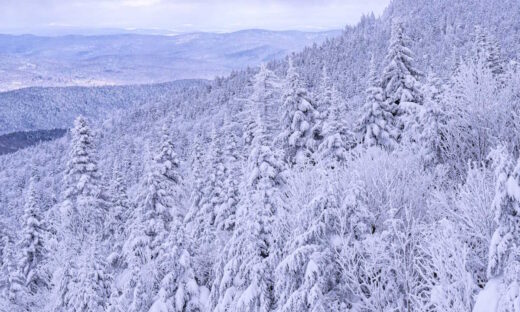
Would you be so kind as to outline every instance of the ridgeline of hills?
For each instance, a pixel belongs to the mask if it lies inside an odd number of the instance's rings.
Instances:
[[[88,86],[142,84],[159,83],[185,79],[212,79],[218,76],[228,75],[232,71],[283,57],[314,43],[320,43],[327,39],[339,35],[342,31],[310,32],[288,31],[281,32],[262,30],[246,30],[230,33],[195,33],[170,35],[114,34],[88,36],[74,35],[47,37],[28,35],[0,35],[0,68],[3,72],[0,82],[0,90],[9,90],[33,86]]]

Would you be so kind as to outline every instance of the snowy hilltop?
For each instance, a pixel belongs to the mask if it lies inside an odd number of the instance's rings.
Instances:
[[[391,311],[520,312],[520,7],[518,0],[394,0],[381,17],[365,16],[357,26],[347,27],[339,36],[282,58],[211,80],[134,87],[70,89],[32,89],[3,95],[24,105],[0,106],[0,121],[16,118],[2,133],[55,128],[69,129],[63,136],[0,157],[0,311],[265,312],[358,312]],[[67,102],[72,112],[59,110]]]

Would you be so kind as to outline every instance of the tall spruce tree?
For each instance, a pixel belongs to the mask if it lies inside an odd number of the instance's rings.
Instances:
[[[371,58],[369,76],[365,102],[360,120],[358,121],[357,130],[360,136],[360,141],[367,146],[378,146],[386,148],[392,148],[396,142],[397,133],[395,130],[395,120],[389,105],[384,100],[383,92],[380,81],[377,76],[374,58]]]
[[[67,242],[68,247],[72,248],[79,253],[81,249],[81,244],[93,236],[102,233],[106,211],[102,200],[100,176],[98,169],[94,143],[90,128],[84,118],[81,116],[74,121],[74,127],[71,132],[72,138],[68,160],[65,172],[63,201],[61,206],[62,218],[66,238],[75,240]]]
[[[321,160],[331,164],[340,163],[346,159],[347,155],[347,145],[345,135],[346,131],[343,116],[342,104],[340,100],[340,95],[328,75],[326,67],[324,66],[320,86],[319,107],[322,111],[322,123],[319,132],[314,131],[313,140],[317,145]]]
[[[170,229],[170,223],[173,217],[172,213],[178,214],[182,212],[172,209],[179,195],[179,190],[174,186],[180,183],[180,177],[178,173],[179,161],[169,134],[169,127],[165,124],[162,128],[161,139],[158,153],[154,155],[148,169],[148,174],[142,189],[139,202],[141,203],[140,211],[143,215],[143,219],[145,226],[145,233],[150,242],[150,259],[156,259],[162,251],[163,247],[162,245],[167,236]]]
[[[275,306],[274,285],[274,269],[281,256],[283,231],[280,225],[282,216],[286,209],[281,190],[285,182],[282,174],[283,164],[272,150],[271,146],[269,122],[265,112],[266,106],[257,108],[257,116],[255,132],[252,148],[247,163],[247,168],[249,175],[244,182],[244,193],[241,199],[234,232],[232,237],[227,243],[222,253],[222,257],[217,264],[215,281],[212,288],[211,299],[211,304],[215,311],[271,311]]]
[[[224,200],[217,208],[215,220],[216,226],[218,230],[230,233],[234,230],[235,224],[236,212],[239,199],[239,184],[238,182],[241,176],[241,171],[239,167],[241,159],[236,130],[238,123],[235,116],[231,116],[231,118],[227,112],[224,122],[224,133],[225,141],[223,154],[225,170],[223,185]]]
[[[110,277],[107,273],[104,259],[105,247],[103,243],[105,230],[104,223],[106,216],[106,199],[102,191],[92,134],[85,119],[80,116],[75,121],[72,131],[72,139],[68,161],[64,179],[65,185],[64,199],[61,207],[63,224],[62,228],[64,237],[62,242],[65,252],[62,260],[67,267],[63,272],[58,288],[62,299],[59,303],[58,310],[71,311],[104,311],[108,298]]]
[[[112,171],[112,179],[110,187],[110,205],[106,220],[105,230],[110,244],[109,248],[110,252],[108,259],[109,264],[113,266],[114,269],[119,270],[126,264],[122,251],[124,241],[126,240],[126,234],[125,227],[130,216],[131,210],[131,206],[128,198],[127,191],[121,172],[120,164],[115,161]]]
[[[246,108],[243,113],[245,114],[244,119],[245,120],[243,128],[243,137],[246,154],[250,152],[256,126],[256,110],[267,103],[274,105],[279,95],[279,91],[281,84],[278,77],[264,64],[262,64],[258,72],[254,77],[252,83],[252,92],[246,103],[247,103]]]
[[[444,159],[444,153],[446,146],[446,135],[444,134],[448,118],[446,110],[443,106],[442,95],[444,91],[441,80],[434,74],[430,73],[424,86],[424,109],[420,117],[421,119],[421,131],[420,140],[424,159],[427,164],[435,165],[441,163]]]
[[[122,304],[124,310],[135,311],[141,311],[149,309],[160,288],[160,284],[167,272],[163,264],[172,251],[172,246],[170,245],[171,237],[181,225],[180,220],[184,218],[184,211],[180,204],[181,193],[180,186],[182,182],[179,172],[179,160],[169,133],[169,128],[166,123],[162,129],[160,145],[158,152],[150,161],[147,176],[138,199],[139,204],[134,214],[133,219],[132,229],[123,248],[129,263],[129,268],[135,274],[125,287],[124,299]]]
[[[63,311],[88,311],[99,312],[106,311],[108,299],[109,299],[111,278],[107,273],[106,263],[104,260],[103,250],[100,244],[88,246],[89,249],[84,251],[80,257],[76,258],[77,266],[73,266],[72,275],[67,286],[66,299],[66,303]]]
[[[185,234],[184,213],[184,208],[181,204],[180,191],[183,182],[174,153],[170,153],[171,157],[177,165],[173,167],[170,176],[174,175],[176,179],[171,181],[169,189],[172,195],[170,205],[171,219],[169,223],[169,228],[168,235],[162,243],[162,251],[153,262],[153,274],[157,281],[157,291],[154,290],[153,302],[150,309],[151,310],[183,312],[198,312],[204,310],[204,303],[200,301],[202,290],[199,286],[199,282],[196,277],[191,254],[189,236]],[[139,306],[144,306],[142,297],[147,291],[140,291],[136,297],[140,299]],[[202,273],[206,268],[195,266]],[[196,242],[200,242],[197,237],[191,238]]]
[[[194,244],[191,248],[197,256],[193,258],[193,265],[195,266],[199,281],[203,284],[208,286],[212,277],[212,269],[215,255],[214,251],[219,248],[217,238],[217,226],[216,222],[217,214],[220,208],[225,202],[226,191],[224,184],[227,175],[225,158],[223,149],[222,132],[218,131],[216,124],[212,130],[211,143],[205,162],[208,173],[205,178],[203,190],[198,205],[192,205],[190,215],[187,226],[190,236],[194,238]]]
[[[16,249],[9,237],[5,236],[3,239],[3,246],[4,246],[2,254],[3,257],[1,270],[3,283],[4,283],[2,291],[0,294],[0,304],[4,305],[17,312],[20,311],[28,311],[28,297],[29,293],[25,286],[25,279],[18,266]]]
[[[312,155],[314,145],[312,139],[313,130],[317,122],[317,111],[314,103],[303,84],[291,57],[285,80],[282,109],[282,127],[280,135],[280,139],[284,147],[285,155],[285,160],[291,165],[296,164],[303,165],[313,162]]]
[[[42,214],[35,188],[36,177],[32,177],[25,197],[25,209],[22,218],[22,238],[18,247],[21,253],[21,257],[19,265],[21,272],[24,277],[26,286],[29,292],[33,294],[37,293],[40,288],[46,288],[49,282],[49,278],[43,267],[46,256],[46,249],[44,243],[45,231],[43,227]]]
[[[277,267],[276,272],[277,279],[276,288],[278,303],[277,311],[283,312],[294,311],[343,311],[348,307],[347,303],[354,295],[348,286],[341,285],[348,282],[342,279],[342,263],[340,256],[342,249],[352,246],[363,239],[369,227],[370,214],[360,199],[360,188],[353,187],[345,192],[339,186],[337,182],[337,176],[326,177],[333,183],[326,183],[317,191],[316,195],[306,208],[305,213],[309,220],[298,233],[292,237],[287,245],[288,251],[284,258]],[[354,248],[349,248],[348,253],[356,252]]]
[[[396,136],[397,142],[403,138],[409,141],[416,140],[418,118],[420,113],[420,105],[422,105],[422,96],[418,79],[421,73],[413,65],[413,55],[407,44],[408,39],[405,37],[402,23],[398,21],[394,21],[392,25],[392,30],[390,42],[387,54],[385,60],[386,65],[383,71],[381,83],[384,93],[384,100],[389,109],[395,117]]]
[[[187,213],[185,217],[187,221],[191,220],[198,211],[205,192],[206,186],[205,165],[206,165],[205,148],[205,134],[201,133],[195,137],[192,149],[193,158],[191,160],[191,183],[190,206]]]
[[[496,40],[490,33],[480,26],[476,26],[475,28],[473,52],[473,58],[474,62],[478,62],[483,59],[486,66],[493,74],[497,78],[501,78],[501,75],[505,73],[504,62],[501,55],[500,48]]]

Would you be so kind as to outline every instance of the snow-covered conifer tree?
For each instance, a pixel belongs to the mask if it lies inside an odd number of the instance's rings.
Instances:
[[[0,304],[11,307],[13,311],[27,311],[28,297],[29,293],[25,286],[25,279],[17,265],[17,254],[15,251],[15,246],[7,236],[3,238],[4,244],[2,255],[3,257],[1,270],[3,283],[6,283],[0,293]]]
[[[382,86],[384,93],[385,104],[395,117],[395,124],[397,132],[395,138],[399,141],[406,131],[407,140],[416,140],[417,133],[415,133],[418,121],[417,121],[422,103],[422,96],[418,80],[420,73],[414,66],[412,53],[407,44],[407,39],[404,34],[403,27],[401,22],[393,22],[390,43],[385,60],[386,65],[383,71],[382,78]]]
[[[200,221],[202,227],[214,227],[217,207],[223,203],[225,194],[223,183],[226,176],[225,159],[223,148],[224,148],[224,143],[222,139],[223,133],[217,130],[217,126],[215,124],[211,136],[211,143],[206,163],[209,168],[209,176],[206,176],[207,184],[200,208],[198,212],[198,217],[205,219]]]
[[[383,95],[383,91],[380,85],[380,81],[377,76],[374,58],[372,57],[370,64],[369,79],[369,84],[366,93],[366,99],[361,118],[358,122],[358,132],[361,137],[361,142],[367,146],[379,146],[387,148],[391,148],[395,145],[396,139],[395,122],[394,117],[387,102],[384,102]]]
[[[328,306],[331,302],[330,293],[335,290],[336,277],[338,273],[337,261],[334,260],[335,254],[332,246],[330,246],[332,234],[339,226],[337,219],[333,217],[340,204],[338,198],[339,192],[330,191],[320,195],[309,204],[313,221],[305,231],[291,240],[288,245],[289,251],[286,257],[281,261],[276,270],[276,288],[278,303],[278,311],[334,311]]]
[[[54,303],[51,303],[52,309],[59,312],[66,311],[73,286],[73,282],[72,281],[73,277],[72,275],[75,268],[75,264],[71,261],[66,261],[59,269],[60,271],[59,278],[55,284],[53,289],[55,293],[56,299]]]
[[[346,150],[347,145],[343,136],[345,132],[345,128],[340,98],[338,93],[327,72],[326,68],[324,66],[320,88],[320,93],[318,102],[323,116],[323,122],[321,125],[319,133],[313,134],[313,140],[318,144],[318,148],[321,160],[328,162],[340,162],[345,160],[347,151]]]
[[[205,162],[208,171],[204,179],[204,187],[198,204],[193,203],[191,209],[189,218],[186,218],[188,230],[190,235],[193,239],[194,244],[192,249],[196,255],[193,260],[199,280],[202,284],[206,284],[210,283],[214,258],[214,251],[219,248],[216,234],[217,230],[216,219],[218,210],[225,202],[226,191],[224,184],[227,175],[222,140],[222,133],[214,126],[211,137],[211,144]]]
[[[157,311],[194,312],[203,311],[204,305],[200,300],[203,289],[199,286],[193,266],[192,262],[192,258],[189,252],[190,245],[188,239],[189,237],[185,234],[184,213],[184,207],[181,206],[180,189],[182,182],[182,178],[178,171],[179,164],[172,148],[170,152],[170,157],[176,165],[171,168],[170,176],[176,176],[175,180],[171,180],[169,188],[172,195],[169,205],[171,218],[168,228],[169,228],[168,235],[161,244],[162,251],[152,263],[152,269],[154,277],[157,281],[157,286],[154,286],[154,296],[150,311]],[[150,290],[143,289],[139,290],[144,284],[142,283],[137,285],[135,297],[139,302],[134,302],[140,306],[146,306],[144,295],[150,294]],[[211,262],[208,268],[196,267],[202,276],[202,272],[211,271]],[[204,244],[204,242],[199,241],[199,237],[193,237],[194,242]],[[201,256],[210,257],[206,253]],[[194,248],[198,251],[205,251],[203,250]]]
[[[68,161],[65,173],[63,201],[61,206],[62,226],[62,256],[61,263],[68,266],[67,270],[59,271],[63,274],[60,279],[59,289],[61,300],[57,309],[72,310],[83,310],[102,311],[108,298],[108,285],[110,278],[105,273],[105,266],[100,264],[104,263],[104,249],[102,243],[106,213],[106,203],[101,186],[92,134],[84,118],[80,116],[75,121],[72,131],[72,139]],[[98,274],[91,270],[95,268],[104,271],[94,278],[90,274]],[[92,285],[92,279],[96,281],[97,285]],[[91,296],[88,303],[85,296]],[[93,288],[99,288],[99,292]]]
[[[44,244],[44,237],[45,235],[42,222],[42,217],[37,195],[35,189],[35,178],[33,177],[29,183],[29,187],[26,194],[25,201],[25,210],[22,219],[23,226],[22,229],[22,239],[18,246],[21,253],[21,257],[19,267],[25,280],[25,285],[28,289],[30,293],[36,293],[39,288],[48,286],[49,278],[43,267],[46,252]]]
[[[227,113],[224,124],[225,130],[225,140],[223,156],[224,158],[225,173],[223,185],[224,201],[217,207],[215,224],[216,223],[217,230],[232,232],[235,226],[236,211],[239,199],[239,184],[238,182],[241,177],[241,171],[239,167],[241,158],[235,126],[238,124],[235,116],[230,117]]]
[[[163,248],[162,244],[166,238],[170,229],[170,222],[173,218],[172,213],[181,213],[179,210],[171,211],[177,196],[180,196],[179,191],[175,186],[180,182],[180,177],[178,173],[179,161],[172,141],[169,135],[168,128],[165,124],[162,129],[161,137],[161,141],[158,152],[150,162],[147,175],[144,182],[138,201],[139,205],[137,209],[142,216],[141,222],[143,222],[146,236],[149,241],[150,259],[156,259],[161,252]]]
[[[208,194],[210,190],[208,178],[206,173],[206,169],[209,165],[211,163],[210,152],[205,146],[205,134],[201,133],[195,138],[192,149],[193,156],[191,162],[191,179],[190,184],[191,192],[189,200],[190,204],[184,217],[184,221],[187,225],[187,231],[193,235],[203,230],[202,228],[204,220],[201,211],[202,206],[207,206],[207,202],[209,198]]]
[[[236,227],[232,237],[227,243],[222,253],[222,257],[217,264],[215,281],[213,285],[211,296],[211,304],[215,311],[271,311],[274,307],[274,268],[279,260],[282,247],[283,230],[280,225],[282,216],[286,209],[281,190],[285,182],[282,175],[283,165],[271,148],[269,125],[265,107],[257,107],[257,114],[256,129],[247,168],[249,175],[246,179],[244,185],[245,190],[237,214]]]
[[[206,177],[204,173],[205,169],[206,162],[204,146],[204,141],[205,135],[202,133],[195,137],[192,149],[193,157],[191,161],[191,189],[190,200],[191,206],[188,210],[186,216],[187,220],[193,219],[191,215],[197,213],[200,206],[200,203],[204,194],[206,186]]]
[[[353,302],[358,301],[353,292],[355,285],[350,285],[351,281],[341,280],[346,277],[342,254],[344,252],[352,256],[357,252],[356,247],[369,231],[370,213],[361,200],[361,187],[349,184],[349,189],[341,189],[337,174],[332,174],[323,181],[324,185],[316,191],[316,196],[309,204],[305,213],[308,221],[302,224],[303,228],[288,243],[288,253],[278,266],[276,271],[277,279],[276,287],[278,298],[278,311],[343,311]]]
[[[312,130],[315,126],[317,121],[316,118],[317,114],[315,104],[311,99],[299,76],[297,70],[293,64],[292,58],[290,58],[287,73],[285,80],[282,109],[282,130],[280,134],[280,138],[283,144],[285,153],[285,160],[290,164],[298,164],[303,165],[309,162],[313,162],[312,157],[312,149],[313,145],[312,138]]]
[[[497,78],[501,75],[505,73],[504,62],[501,56],[500,48],[495,38],[488,32],[483,28],[479,26],[475,26],[475,38],[473,49],[473,58],[475,62],[477,62],[483,59],[487,67]]]
[[[249,99],[248,99],[244,117],[243,135],[244,145],[246,148],[245,152],[249,153],[256,127],[256,109],[260,106],[266,105],[267,102],[270,105],[274,105],[279,95],[280,83],[279,78],[264,64],[262,64],[258,72],[254,77],[252,84],[253,89]]]
[[[66,238],[76,240],[80,245],[92,235],[97,235],[102,232],[104,222],[105,208],[100,198],[101,196],[100,176],[98,170],[95,148],[91,131],[85,119],[80,116],[75,120],[72,132],[72,138],[68,160],[65,173],[64,182],[65,190],[63,196],[63,202],[61,207],[62,217],[66,233]],[[67,242],[68,248],[74,248],[77,252],[82,248],[71,241]]]
[[[165,251],[157,260],[157,274],[160,279],[159,288],[149,311],[154,311],[196,312],[204,311],[206,303],[201,299],[208,296],[206,288],[199,286],[193,266],[190,253],[187,249],[186,237],[183,228],[182,219],[175,218],[172,223],[172,230],[165,244]]]
[[[520,159],[514,167],[503,147],[499,147],[490,154],[490,157],[493,161],[497,177],[497,181],[495,197],[492,204],[495,215],[495,220],[498,226],[493,235],[490,244],[487,274],[490,281],[497,280],[502,284],[503,290],[500,294],[497,311],[502,312],[516,311],[520,306],[520,210],[519,206],[520,198]]]
[[[110,252],[108,259],[109,264],[119,267],[123,266],[125,262],[122,252],[122,246],[126,238],[125,226],[130,216],[131,208],[126,189],[125,183],[121,174],[121,170],[119,165],[116,161],[113,168],[112,181],[110,187],[110,196],[111,200],[109,210],[107,216],[105,230],[107,234],[110,244],[109,248]]]
[[[425,162],[431,164],[437,164],[442,161],[446,142],[445,141],[446,139],[444,135],[445,127],[447,123],[447,118],[445,110],[442,107],[443,103],[442,98],[442,84],[439,78],[432,73],[429,73],[427,82],[424,85],[424,108],[422,111],[420,118],[421,130],[420,141],[422,146]]]
[[[111,277],[106,272],[106,264],[103,255],[100,253],[99,246],[93,245],[88,250],[84,251],[81,257],[77,258],[77,262],[72,271],[66,295],[67,300],[63,311],[88,311],[99,312],[106,311],[110,290]]]
[[[147,181],[140,197],[142,199],[136,212],[134,228],[124,247],[130,258],[130,267],[136,275],[130,282],[126,290],[127,306],[130,311],[145,311],[153,305],[156,309],[163,299],[178,301],[181,293],[180,287],[181,279],[177,274],[179,269],[179,260],[182,254],[187,251],[187,243],[183,231],[184,207],[180,205],[182,195],[180,189],[182,181],[179,172],[179,162],[172,142],[169,137],[167,127],[164,127],[159,154],[153,158]],[[174,311],[188,311],[183,309]],[[185,262],[191,265],[191,261]],[[190,266],[187,270],[192,270]]]

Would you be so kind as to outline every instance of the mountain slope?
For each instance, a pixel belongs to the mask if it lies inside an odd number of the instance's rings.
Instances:
[[[467,10],[467,6],[485,9],[487,1],[483,0],[436,1],[427,5],[415,5],[416,1],[394,0],[381,18],[365,17],[356,27],[349,27],[343,35],[328,41],[320,46],[305,48],[302,52],[295,54],[295,62],[308,88],[313,92],[317,88],[323,65],[327,67],[347,106],[347,122],[352,122],[356,119],[362,103],[370,54],[375,55],[378,64],[382,62],[389,34],[388,26],[393,18],[401,18],[411,31],[415,33],[410,44],[416,55],[425,55],[427,51],[432,51],[432,58],[417,57],[419,68],[424,69],[431,65],[439,68],[438,76],[449,76],[453,58],[445,58],[441,55],[464,54],[471,42],[472,26],[480,24],[480,18]],[[143,143],[152,138],[165,119],[164,114],[171,114],[176,121],[178,138],[184,141],[188,135],[193,136],[199,133],[210,133],[212,125],[221,125],[225,111],[239,112],[244,109],[245,100],[251,95],[250,81],[256,71],[252,69],[233,73],[228,77],[211,82],[208,87],[188,88],[173,95],[167,86],[163,91],[143,92],[138,88],[130,97],[141,105],[119,113],[112,117],[96,113],[89,115],[95,120],[109,118],[98,132],[103,133],[100,145],[102,154],[115,155],[121,138],[128,141],[137,140]],[[46,125],[49,114],[36,114],[37,126],[24,125],[23,118],[35,108],[39,101],[30,100],[25,108],[18,111],[12,102],[30,95],[22,95],[38,88],[1,93],[6,99],[2,108],[4,122],[9,124],[2,132],[60,127],[71,122],[73,116],[86,111],[83,104],[71,98],[65,101],[81,108],[72,112],[59,122]],[[489,20],[494,21],[512,32],[494,33],[501,41],[502,50],[507,51],[515,60],[519,49],[515,48],[518,43],[509,37],[516,38],[520,32],[516,22],[520,17],[517,1],[509,0],[503,7],[516,8],[507,10],[492,10],[487,12]],[[432,13],[444,16],[446,23],[458,26],[461,20],[467,23],[462,30],[450,35],[442,36],[440,40],[431,40],[426,36],[432,32],[430,27],[417,21],[430,19]],[[22,160],[30,155],[25,151],[11,155],[4,156],[3,174],[12,170],[10,164],[12,159]],[[274,61],[269,64],[279,76],[284,76],[288,64],[283,61]],[[122,107],[127,104],[119,102],[122,90],[135,87],[116,87],[121,91],[116,92],[118,100],[100,101],[96,102]],[[51,108],[55,110],[64,103],[60,98],[60,92],[54,93],[53,88],[40,90],[51,92],[50,97],[60,99]],[[40,145],[41,153],[52,153],[52,143],[43,149],[46,144]],[[22,164],[18,164],[20,173],[17,179],[27,181]],[[432,49],[431,46],[454,47],[447,51],[443,48]],[[10,124],[9,114],[14,114],[16,122]],[[493,31],[499,29],[492,23],[488,30]],[[183,150],[183,154],[189,154],[189,144]],[[111,89],[107,87],[91,89],[100,91]],[[463,46],[459,47],[453,42],[464,42]],[[83,92],[90,93],[89,88],[80,89]],[[16,92],[21,92],[22,96],[18,97]],[[433,53],[444,53],[438,56]]]
[[[108,247],[132,246],[121,255],[133,259],[131,265],[120,264],[108,251],[95,258],[110,274],[111,291],[98,296],[110,296],[110,305],[126,304],[161,307],[164,303],[181,310],[193,302],[245,311],[247,306],[273,311],[305,311],[315,307],[327,311],[471,311],[478,291],[495,278],[509,285],[511,302],[519,297],[517,252],[520,245],[517,235],[519,174],[513,163],[519,152],[511,138],[520,136],[516,120],[519,109],[518,41],[520,10],[517,1],[503,1],[494,9],[487,9],[491,1],[471,0],[444,0],[430,1],[394,0],[382,18],[367,17],[341,35],[318,46],[306,48],[290,60],[271,61],[266,68],[238,71],[200,86],[177,90],[155,90],[150,100],[125,110],[117,110],[107,119],[93,113],[92,136],[85,130],[84,121],[78,121],[76,134],[0,157],[0,215],[10,228],[20,228],[31,183],[39,190],[41,207],[49,224],[52,249],[62,251],[67,242],[63,196],[70,196],[64,177],[73,174],[78,142],[88,143],[88,151],[95,151],[87,177],[103,178],[96,182],[110,189],[111,196],[121,189],[128,195],[129,240],[109,240]],[[391,21],[400,19],[411,38],[405,43],[415,54],[418,80],[427,87],[434,86],[427,79],[438,76],[442,96],[426,100],[418,111],[442,116],[425,120],[420,113],[405,121],[413,125],[419,119],[422,127],[438,122],[439,127],[448,126],[450,132],[429,132],[433,139],[460,139],[446,149],[449,157],[432,164],[416,140],[403,141],[392,150],[366,146],[355,139],[356,122],[363,109],[370,56],[374,56],[376,79],[375,88],[386,64]],[[290,163],[285,155],[305,133],[318,141],[323,133],[309,131],[309,123],[336,118],[342,124],[333,144],[345,137],[354,142],[340,165],[309,161],[301,166]],[[475,26],[486,20],[486,28],[498,39],[508,74],[504,84],[483,67],[473,68]],[[339,92],[333,94],[337,108],[332,115],[323,102],[323,69]],[[238,206],[230,224],[216,230],[217,208],[229,206]],[[56,256],[49,266],[58,281],[67,285],[66,261]],[[42,289],[41,296],[50,297],[49,306],[61,304],[59,292],[67,287],[55,287],[54,292]],[[494,277],[486,273],[489,251],[512,256],[493,255]],[[297,128],[295,132],[277,141],[282,126]],[[481,69],[487,76],[473,85],[466,83]],[[76,275],[80,278],[105,276],[89,269]],[[79,267],[91,264],[70,252]],[[164,176],[179,184],[169,190]],[[294,119],[287,118],[287,107],[295,108]],[[488,95],[481,86],[497,86]],[[468,64],[465,73],[458,64],[459,59]],[[221,191],[233,186],[229,178],[236,183],[231,193]],[[502,266],[513,274],[500,275]],[[21,235],[11,229],[6,237]],[[490,248],[512,243],[512,248]],[[476,148],[480,149],[477,156],[470,153]],[[252,144],[246,139],[252,131]],[[469,98],[472,94],[488,96]],[[76,163],[85,164],[82,156]]]

